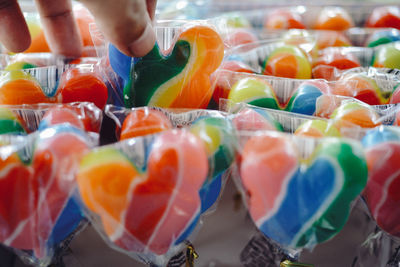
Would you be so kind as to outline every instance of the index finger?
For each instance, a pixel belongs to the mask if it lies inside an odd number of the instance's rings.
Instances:
[[[30,46],[31,40],[28,28],[23,15],[18,4],[16,0],[0,0],[0,40],[3,45],[9,50],[13,52],[21,52],[25,50]]]
[[[71,2],[68,0],[35,0],[41,19],[44,29],[46,39],[49,44],[50,48],[54,53],[74,57],[80,56],[82,52],[82,41],[79,33],[78,28],[73,16]]]

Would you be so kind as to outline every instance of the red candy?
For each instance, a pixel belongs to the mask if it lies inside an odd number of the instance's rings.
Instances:
[[[373,11],[368,19],[366,23],[366,27],[374,27],[395,28],[400,29],[400,8],[397,6],[382,6],[384,7],[379,7],[373,10]]]
[[[258,41],[258,38],[250,31],[246,29],[244,29],[238,28],[240,29],[235,29],[230,33],[227,36],[224,40],[225,45],[228,47],[236,46],[251,43]]]
[[[268,29],[304,29],[306,28],[302,21],[301,15],[295,12],[290,10],[279,9],[271,12],[265,20],[264,27]]]
[[[108,91],[106,86],[103,81],[99,78],[97,74],[79,69],[68,69],[63,75],[60,81],[57,97],[58,101],[63,103],[80,102],[91,102],[101,109],[105,106],[108,98]]]
[[[335,70],[344,70],[354,68],[362,66],[357,58],[357,57],[352,54],[343,52],[335,49],[325,49],[317,60],[314,64],[313,70],[313,78],[319,78],[329,80],[334,80],[336,75],[335,74]]]

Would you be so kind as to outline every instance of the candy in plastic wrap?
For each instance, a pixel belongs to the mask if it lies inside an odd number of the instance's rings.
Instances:
[[[97,149],[85,156],[81,164],[78,176],[78,184],[81,197],[87,208],[101,217],[101,227],[109,240],[125,251],[141,255],[141,259],[164,254],[187,238],[196,224],[201,210],[201,202],[199,194],[199,190],[207,177],[208,165],[206,149],[201,140],[185,130],[169,130],[152,137],[151,145],[143,138],[123,141],[120,145],[106,146]],[[141,154],[128,155],[129,151],[140,148]]]
[[[331,136],[332,137],[340,137],[341,135],[338,129],[333,125],[324,120],[309,120],[299,126],[294,133],[294,135],[300,136],[319,137]]]
[[[136,110],[133,110],[125,119],[121,128],[120,140],[128,139],[134,137],[142,136],[159,132],[167,130],[172,128],[172,125],[168,117],[161,112],[157,110],[147,109],[140,109]]]
[[[373,47],[393,42],[400,41],[400,31],[396,29],[384,29],[382,30],[378,30],[373,33],[368,39],[366,43],[367,48],[368,47]]]
[[[382,6],[374,9],[368,19],[365,26],[368,27],[389,28],[395,28],[400,29],[400,8],[397,6]]]
[[[372,60],[372,66],[380,68],[387,68],[400,69],[400,42],[394,42],[377,47],[377,49]]]
[[[94,102],[99,108],[103,108],[108,98],[108,91],[107,87],[100,77],[93,64],[85,64],[73,66],[58,66],[20,70],[3,71],[0,75],[0,104],[16,105],[25,104],[52,103],[68,103],[81,101]]]
[[[342,76],[334,85],[332,89],[332,93],[338,95],[353,97],[371,105],[376,105],[387,104],[389,101],[390,93],[384,93],[377,84],[376,80],[363,73],[350,73]]]
[[[337,138],[314,139],[293,137],[276,133],[260,133],[253,136],[243,134],[246,141],[241,153],[240,178],[246,194],[247,204],[252,218],[258,227],[265,235],[274,240],[284,247],[293,248],[312,247],[331,238],[341,230],[348,217],[351,203],[363,189],[367,181],[367,167],[361,145],[349,140]]]
[[[307,79],[311,78],[311,66],[309,61],[307,57],[300,48],[291,45],[287,45],[278,48],[273,51],[265,60],[263,64],[263,74],[281,77],[303,79]]]
[[[394,236],[400,237],[400,214],[398,193],[400,184],[400,173],[398,165],[400,161],[400,131],[395,127],[379,127],[367,132],[362,141],[365,150],[369,173],[369,179],[366,187],[363,193],[364,198],[370,210],[371,214],[381,229]]]
[[[27,132],[26,131],[21,120],[16,114],[6,107],[0,107],[0,134],[24,134]]]
[[[345,30],[354,26],[354,23],[352,19],[345,9],[344,9],[340,7],[324,7],[320,12],[316,21],[314,25],[314,29],[325,30],[333,30],[340,31]]]
[[[202,203],[201,208],[202,213],[206,211],[215,203],[221,192],[223,184],[223,180],[222,176],[232,163],[235,155],[235,146],[236,140],[233,134],[233,127],[230,121],[225,118],[208,117],[200,118],[191,125],[190,130],[193,134],[203,141],[206,147],[207,154],[210,168],[207,179],[200,190],[200,195]]]
[[[247,131],[268,130],[272,130],[283,131],[282,125],[278,122],[266,111],[262,109],[257,108],[246,108],[235,114],[233,119],[233,123],[235,127],[238,131]]]
[[[123,99],[126,107],[141,106],[147,105],[168,108],[205,108],[208,104],[212,95],[212,91],[210,87],[210,74],[215,71],[220,64],[224,54],[224,46],[222,40],[217,32],[208,26],[202,25],[194,25],[184,30],[178,37],[176,42],[165,55],[160,50],[158,44],[144,57],[134,59],[131,67],[131,59],[125,56],[112,46],[110,46],[109,53],[110,64],[115,72],[124,79]]]
[[[297,10],[285,9],[276,9],[272,11],[266,16],[264,24],[264,28],[269,29],[305,29],[305,24],[304,26],[303,20],[301,16],[302,15],[295,11]]]

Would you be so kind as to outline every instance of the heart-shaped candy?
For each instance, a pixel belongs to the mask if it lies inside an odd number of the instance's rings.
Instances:
[[[130,64],[129,59],[114,52],[110,54],[110,63],[114,70],[124,79],[126,84],[124,88],[123,96],[125,107],[142,106],[150,105],[151,106],[179,108],[205,108],[208,104],[212,95],[212,91],[210,88],[210,76],[217,68],[221,63],[224,53],[224,45],[218,33],[209,27],[198,25],[189,28],[182,32],[174,46],[166,56],[160,50],[157,44],[146,56],[136,59],[133,68],[131,78],[130,71]],[[123,62],[118,62],[121,57]]]
[[[366,155],[369,172],[369,177],[367,185],[363,193],[364,197],[372,215],[380,227],[385,231],[395,236],[400,237],[400,197],[399,193],[400,187],[400,171],[398,164],[400,161],[400,131],[393,127],[379,127],[367,132],[362,141],[365,148]]]
[[[252,137],[244,145],[240,170],[242,182],[248,193],[248,205],[251,216],[259,228],[264,234],[285,246],[296,248],[311,246],[329,239],[339,232],[344,225],[349,215],[350,204],[363,189],[367,181],[367,168],[361,147],[341,139],[332,138],[323,140],[306,163],[302,161],[297,148],[290,136],[265,134]]]
[[[207,176],[208,165],[206,151],[203,143],[191,133],[181,130],[169,130],[156,137],[147,160],[147,168],[144,172],[138,169],[122,152],[111,146],[99,148],[88,154],[82,161],[77,180],[82,199],[89,209],[100,216],[105,231],[110,240],[123,249],[136,252],[146,252],[150,251],[157,254],[165,254],[175,243],[184,240],[200,214],[200,203],[199,191]]]

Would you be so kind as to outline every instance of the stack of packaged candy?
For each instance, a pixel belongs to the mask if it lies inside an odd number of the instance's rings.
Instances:
[[[303,6],[246,12],[202,21],[172,22],[173,27],[156,27],[158,41],[148,54],[140,58],[127,57],[105,40],[101,44],[91,39],[88,26],[94,20],[81,5],[74,5],[85,49],[85,56],[99,56],[71,59],[37,52],[50,52],[36,13],[25,13],[33,39],[27,55],[0,55],[0,158],[3,177],[0,198],[0,243],[12,249],[31,264],[46,265],[52,262],[67,239],[75,234],[87,219],[110,247],[151,266],[164,266],[193,242],[205,216],[214,212],[227,179],[233,177],[251,218],[260,233],[287,255],[296,259],[303,248],[310,249],[335,237],[345,225],[355,201],[361,198],[379,229],[392,238],[400,237],[397,185],[400,172],[397,165],[400,155],[400,64],[400,11],[398,6],[372,5],[359,11],[353,6]],[[100,128],[115,136],[113,143],[98,147]],[[103,110],[107,118],[115,127],[102,123]]]

